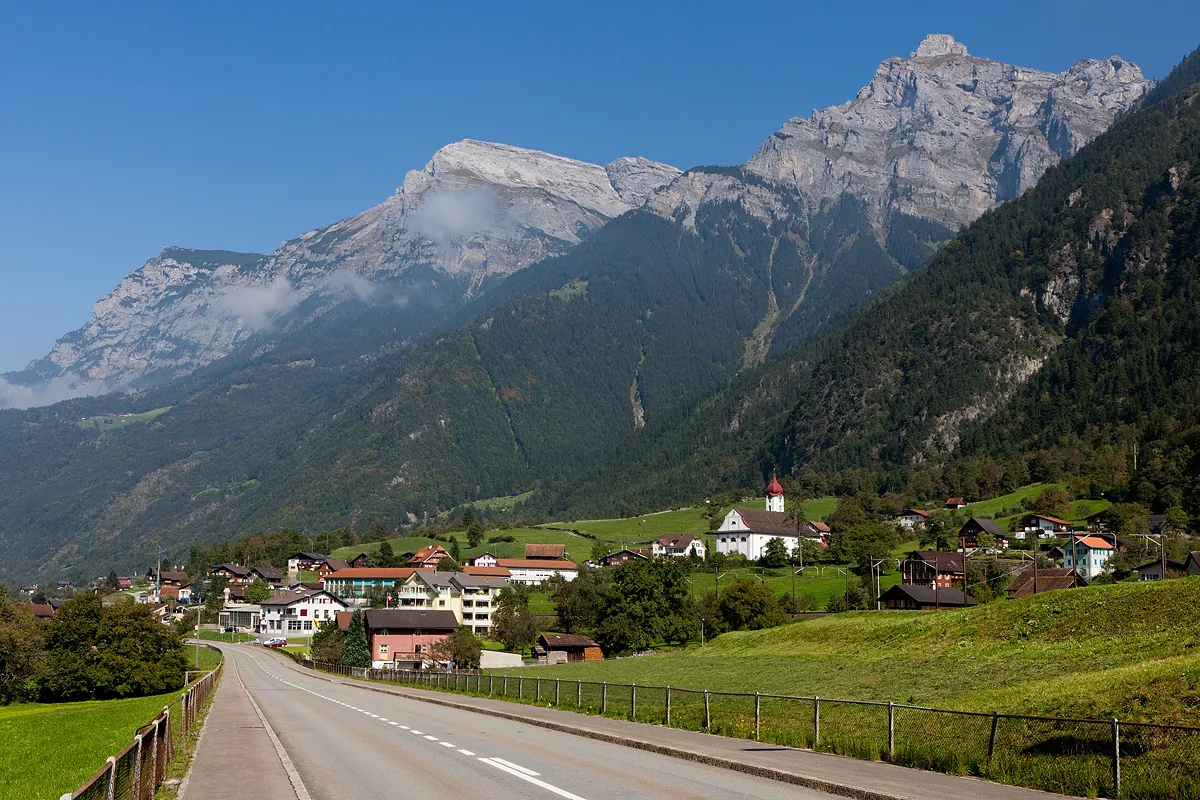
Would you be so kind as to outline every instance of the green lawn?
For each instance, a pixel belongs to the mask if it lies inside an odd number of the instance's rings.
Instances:
[[[171,406],[168,406],[137,414],[105,415],[89,417],[76,422],[77,426],[83,428],[92,427],[102,431],[106,431],[120,428],[139,423],[147,422],[170,410]]]
[[[255,641],[256,637],[252,634],[240,632],[231,633],[227,633],[212,629],[202,629],[199,632],[199,639],[207,641],[217,641],[230,643],[249,642]]]
[[[847,566],[823,566],[805,568],[802,575],[796,575],[795,588],[798,600],[806,595],[813,599],[813,610],[823,610],[830,599],[845,590],[848,574]],[[772,569],[768,568],[749,567],[740,569],[729,570],[722,574],[720,585],[725,588],[741,577],[755,580],[763,580],[777,594],[790,600],[792,593],[792,578],[789,568]],[[713,589],[715,581],[712,572],[699,572],[692,575],[697,600]],[[901,581],[899,572],[883,573],[880,582],[882,591]]]
[[[54,704],[19,704],[0,708],[0,799],[55,798],[73,790],[103,766],[106,758],[116,754],[129,745],[140,726],[154,718],[161,709],[178,698],[181,692],[135,699]]]
[[[221,657],[219,652],[205,646],[187,645],[185,649],[186,657],[189,670],[213,670],[220,663]],[[193,674],[193,681],[197,676]]]

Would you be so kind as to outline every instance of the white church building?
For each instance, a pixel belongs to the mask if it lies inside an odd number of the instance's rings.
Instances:
[[[786,513],[783,490],[774,474],[765,491],[766,510],[737,508],[730,510],[715,534],[716,549],[718,553],[728,554],[739,553],[749,560],[758,560],[763,556],[767,543],[774,538],[782,539],[789,553],[799,544],[799,538],[795,520]]]

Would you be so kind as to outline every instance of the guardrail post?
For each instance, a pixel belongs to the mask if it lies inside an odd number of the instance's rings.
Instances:
[[[116,800],[116,757],[110,756],[107,760],[109,771],[106,790],[106,800]]]
[[[895,707],[894,702],[889,701],[888,706],[888,746],[889,760],[894,760],[895,754]]]
[[[1120,797],[1120,784],[1121,780],[1120,765],[1120,732],[1118,719],[1114,717],[1111,722],[1112,728],[1113,749],[1112,762],[1112,770],[1113,788],[1112,797]]]
[[[559,706],[560,702],[560,679],[556,678],[555,683],[555,696],[554,703],[555,707]]]
[[[759,692],[755,692],[755,716],[754,739],[756,741],[761,741],[761,697]]]
[[[507,697],[507,687],[508,677],[506,674],[503,678],[502,696]]]
[[[135,754],[133,770],[132,788],[133,792],[132,796],[134,800],[141,800],[141,783],[143,739],[142,733],[138,733],[135,737]]]
[[[607,685],[606,681],[602,683],[602,701],[601,714],[604,715],[607,709]]]
[[[989,740],[987,762],[990,765],[994,757],[998,733],[998,712],[993,712]]]
[[[636,721],[636,683],[631,683],[631,712],[630,719]]]
[[[815,749],[819,743],[820,735],[820,699],[818,696],[814,696],[814,741],[813,748]]]
[[[535,701],[539,703],[541,700],[540,677],[535,679],[536,686],[535,687]]]
[[[710,730],[711,726],[710,699],[708,691],[706,688],[703,693],[704,717],[704,730],[706,731]]]
[[[671,688],[668,684],[665,689],[665,725],[670,727],[671,715]]]
[[[582,692],[582,682],[580,678],[577,682],[577,708],[581,708]]]

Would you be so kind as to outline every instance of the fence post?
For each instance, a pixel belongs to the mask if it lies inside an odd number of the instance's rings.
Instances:
[[[704,730],[707,731],[711,728],[711,721],[709,692],[706,688],[703,693],[704,717]]]
[[[1115,716],[1111,721],[1112,727],[1113,748],[1112,765],[1112,770],[1113,788],[1112,797],[1120,797],[1120,733],[1118,720]]]
[[[174,742],[171,736],[171,717],[169,707],[164,707],[165,725],[165,761],[162,779],[166,780],[166,765],[173,761]]]
[[[518,700],[523,699],[523,676],[519,676],[518,683]]]
[[[494,675],[489,675],[489,693],[488,691],[489,696],[493,695],[494,691]]]
[[[602,683],[602,701],[601,714],[604,715],[607,709],[607,685],[606,681]]]
[[[889,760],[894,762],[895,750],[895,707],[894,702],[889,701],[888,706],[888,746]]]
[[[133,793],[132,796],[133,800],[141,800],[142,761],[143,737],[139,732],[135,737],[135,744],[136,744],[133,770],[132,789]]]
[[[993,716],[992,720],[989,740],[987,760],[989,767],[994,757],[998,733],[998,712],[993,712]]]
[[[665,725],[670,727],[671,713],[671,689],[668,684],[665,689]]]
[[[631,683],[631,720],[636,721],[636,690],[637,688],[636,683]]]
[[[759,692],[755,692],[755,716],[754,741],[760,741],[761,717],[761,697]]]
[[[555,685],[555,698],[554,703],[555,707],[558,707],[560,702],[560,679],[556,678]]]
[[[508,677],[506,674],[503,678],[502,696],[507,697],[507,685]]]
[[[157,776],[158,744],[158,723],[156,719],[154,725],[154,729],[151,740],[151,747],[150,760],[153,765],[154,777],[152,783],[156,782]]]
[[[106,792],[106,800],[116,800],[115,792],[116,788],[115,782],[116,778],[116,757],[110,756],[106,761],[109,771]]]
[[[535,701],[540,703],[541,699],[540,681],[540,677],[535,679]]]
[[[577,679],[577,708],[581,708],[582,692],[582,681]]]
[[[814,696],[814,741],[813,748],[816,749],[820,738],[820,699],[818,696]]]
[[[181,705],[182,717],[181,722],[182,728],[182,732],[185,736],[189,731],[189,721],[188,706],[189,692],[185,691],[182,696],[181,701]]]

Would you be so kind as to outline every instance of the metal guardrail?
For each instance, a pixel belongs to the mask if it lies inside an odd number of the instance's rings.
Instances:
[[[152,800],[157,789],[166,778],[168,764],[174,760],[174,735],[186,735],[195,724],[200,710],[211,695],[223,669],[223,658],[217,667],[187,687],[180,697],[167,706],[152,720],[140,727],[131,744],[115,756],[110,756],[103,767],[74,791],[61,795],[60,800]],[[172,708],[177,705],[178,709],[172,713]]]
[[[947,710],[907,704],[756,693],[744,693],[506,675],[476,671],[426,671],[367,669],[315,662],[287,654],[305,667],[350,677],[509,700],[844,755],[953,774],[977,776],[1004,783],[1079,796],[1175,800],[1200,799],[1200,727],[1101,720]]]

